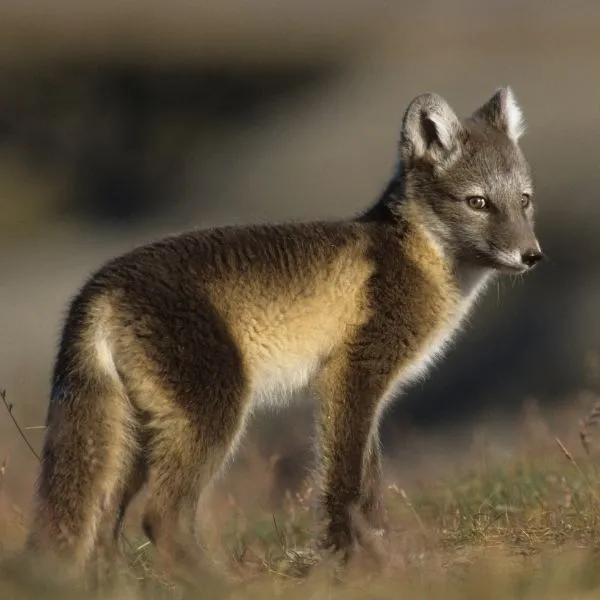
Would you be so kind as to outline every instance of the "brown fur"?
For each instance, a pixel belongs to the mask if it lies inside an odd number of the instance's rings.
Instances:
[[[495,95],[488,124],[485,110],[461,125],[441,98],[428,94],[413,101],[405,118],[399,171],[374,207],[355,219],[333,222],[223,228],[186,233],[144,246],[109,262],[89,279],[71,305],[56,362],[36,510],[27,548],[52,569],[78,576],[95,545],[114,547],[129,502],[146,482],[152,485],[142,527],[159,552],[190,575],[201,561],[193,535],[193,521],[199,497],[235,450],[249,414],[258,403],[279,402],[281,394],[312,381],[321,400],[321,478],[324,525],[321,545],[348,555],[357,542],[367,546],[368,530],[386,526],[381,498],[378,423],[383,410],[399,384],[416,377],[451,337],[489,273],[504,266],[493,262],[495,249],[511,250],[533,237],[530,213],[524,212],[518,224],[522,238],[506,225],[485,252],[493,215],[485,224],[462,202],[463,190],[476,187],[500,193],[507,207],[519,202],[529,173],[516,143],[504,131],[507,91]],[[451,233],[466,230],[462,239]],[[443,196],[451,188],[453,199]]]

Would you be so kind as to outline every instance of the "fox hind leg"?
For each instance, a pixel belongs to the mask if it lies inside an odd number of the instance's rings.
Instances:
[[[195,583],[194,573],[200,569],[204,561],[195,537],[195,517],[200,495],[221,468],[241,428],[241,416],[238,410],[232,410],[229,427],[217,431],[208,420],[202,427],[197,423],[191,423],[186,416],[168,420],[168,425],[156,432],[151,449],[152,474],[148,498],[144,513],[142,527],[154,545],[160,557],[187,583]]]
[[[196,584],[196,571],[206,564],[195,537],[195,515],[200,496],[231,454],[243,429],[247,402],[242,378],[231,372],[222,373],[217,369],[196,387],[198,393],[186,395],[184,391],[167,390],[163,382],[148,377],[140,378],[142,388],[131,392],[141,409],[150,416],[145,427],[143,448],[145,463],[137,472],[143,474],[142,481],[148,480],[148,493],[142,519],[142,528],[154,546],[160,560],[180,579],[187,583]]]
[[[147,446],[141,444],[141,436],[131,433],[136,440],[136,444],[132,452],[132,458],[124,467],[121,479],[113,494],[104,498],[97,533],[97,537],[92,560],[89,565],[89,578],[94,589],[105,592],[109,591],[122,581],[121,575],[127,570],[126,556],[120,551],[124,522],[129,505],[148,480],[148,463],[146,457]],[[131,429],[139,430],[137,425]]]
[[[113,498],[104,508],[98,531],[98,538],[96,546],[96,567],[94,575],[97,586],[103,586],[114,581],[114,570],[117,565],[119,557],[119,541],[123,532],[124,521],[129,505],[148,480],[148,465],[143,448],[138,451],[137,457],[130,468],[128,475]]]
[[[148,436],[146,455],[150,473],[148,495],[141,526],[154,546],[159,558],[171,566],[184,581],[188,580],[193,585],[198,581],[197,572],[205,562],[194,535],[195,512],[201,495],[231,453],[243,428],[250,397],[245,364],[241,350],[227,325],[208,298],[196,293],[175,297],[159,288],[151,303],[140,304],[138,296],[132,293],[127,299],[134,313],[138,312],[144,317],[133,322],[135,336],[122,342],[119,353],[125,386],[137,409],[149,417],[144,429]]]

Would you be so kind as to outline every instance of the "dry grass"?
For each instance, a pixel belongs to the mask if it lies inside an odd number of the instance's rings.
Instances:
[[[432,469],[421,465],[418,474],[395,475],[391,459],[386,472],[399,482],[389,481],[385,494],[394,530],[386,542],[389,562],[383,574],[374,574],[359,561],[350,569],[346,584],[335,582],[330,564],[317,562],[307,550],[313,532],[312,489],[308,480],[298,494],[289,494],[276,512],[263,506],[270,485],[268,465],[248,451],[244,462],[216,489],[205,511],[204,536],[211,555],[233,582],[226,598],[273,599],[426,599],[430,598],[556,600],[596,598],[600,590],[600,474],[594,460],[593,435],[586,436],[589,454],[580,443],[576,415],[583,412],[581,406],[565,411],[547,423],[531,403],[503,451],[498,451],[498,436],[477,434],[467,453],[448,460],[455,468]],[[180,598],[181,592],[153,562],[152,549],[134,525],[135,513],[124,544],[123,586],[109,597],[115,600]],[[25,533],[25,518],[2,481],[11,464],[0,461],[0,539],[4,553],[19,546]],[[22,598],[13,582],[0,579],[0,598]],[[214,598],[208,586],[197,598]],[[589,394],[584,400],[586,406],[594,403]]]

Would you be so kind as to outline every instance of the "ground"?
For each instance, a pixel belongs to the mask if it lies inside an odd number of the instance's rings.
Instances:
[[[361,560],[351,567],[343,584],[335,580],[329,563],[313,564],[313,557],[305,552],[314,531],[314,521],[310,506],[314,491],[309,479],[278,503],[271,497],[273,461],[264,461],[249,439],[242,459],[213,492],[202,511],[203,538],[215,563],[225,570],[231,583],[230,599],[374,599],[491,599],[556,600],[596,598],[600,587],[600,478],[591,441],[589,453],[580,442],[578,420],[592,400],[588,393],[548,416],[541,414],[534,402],[528,402],[518,423],[488,424],[447,437],[444,443],[431,438],[417,437],[386,461],[386,501],[393,529],[385,543],[387,563],[383,573],[375,573]],[[180,591],[153,562],[152,549],[139,530],[134,509],[123,543],[122,587],[110,596],[113,600],[180,598]],[[27,509],[20,505],[7,476],[13,464],[7,461],[0,472],[0,550],[5,558],[22,543],[27,524]],[[0,580],[0,598],[21,598],[12,581]],[[212,597],[208,586],[199,597]]]

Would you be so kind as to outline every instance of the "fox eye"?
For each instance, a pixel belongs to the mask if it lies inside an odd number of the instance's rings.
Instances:
[[[475,210],[484,210],[489,208],[489,203],[487,199],[483,197],[478,196],[467,197],[466,201],[469,207]]]
[[[521,197],[521,204],[522,208],[526,209],[530,205],[531,201],[530,195],[527,193],[523,193]]]

